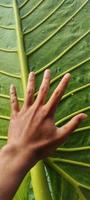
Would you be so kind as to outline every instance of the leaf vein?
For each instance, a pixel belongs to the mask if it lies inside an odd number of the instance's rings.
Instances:
[[[54,14],[55,14],[56,11],[62,6],[65,1],[66,0],[62,0],[64,1],[60,2],[60,4],[47,16],[41,21],[32,28],[23,33],[24,35],[28,34],[36,29],[41,25],[47,20]]]
[[[74,116],[80,113],[90,110],[90,106],[88,106],[75,112],[63,118],[55,123],[56,126],[60,125],[63,121],[64,122]]]
[[[68,22],[70,22],[71,19],[77,15],[86,4],[88,1],[89,0],[86,0],[82,5],[73,15],[68,18],[70,19],[68,19],[60,26],[47,38],[37,46],[35,48],[28,52],[27,53],[28,56],[32,54],[38,50],[40,48],[46,43],[54,37]]]
[[[10,8],[14,7],[11,5],[0,4],[1,7]]]
[[[55,162],[69,163],[70,164],[79,166],[84,167],[89,167],[90,169],[90,164],[88,163],[83,162],[79,162],[75,160],[64,159],[58,158],[52,158],[50,157],[51,160]]]
[[[10,99],[10,96],[9,95],[1,94],[0,92],[0,98],[9,99]],[[23,98],[19,98],[18,96],[18,101],[23,102],[25,100]]]
[[[49,158],[45,159],[46,163],[52,168],[59,174],[62,176],[76,188],[76,189],[80,186],[86,189],[90,190],[90,186],[83,184],[76,180],[68,174],[66,173],[68,172],[66,172],[61,168],[54,163],[51,159],[52,158]]]
[[[28,2],[29,1],[31,0],[25,0],[19,7],[19,9],[23,8]]]
[[[21,27],[21,23],[19,10],[17,3],[17,1],[15,0],[13,1],[14,15],[15,13],[16,26],[16,32],[17,36],[18,50],[18,54],[20,62],[21,75],[23,87],[24,95],[26,92],[26,88],[28,77],[29,70],[28,69],[27,57],[25,53],[24,44],[22,31]]]
[[[0,140],[7,140],[9,138],[6,136],[0,136]]]
[[[39,0],[41,1],[37,3],[37,4],[33,9],[23,16],[21,16],[21,19],[24,19],[34,12],[43,2],[45,0]]]
[[[90,87],[90,83],[84,85],[80,87],[78,87],[78,88],[71,91],[65,94],[61,99],[61,101],[72,95],[73,95],[78,92],[88,87]]]
[[[0,25],[0,29],[1,28],[9,30],[15,30],[15,29],[14,25],[13,27],[9,26]]]
[[[19,75],[14,74],[10,73],[0,70],[0,74],[7,75],[5,76],[12,77],[17,79],[21,79],[21,76]]]
[[[0,115],[0,119],[6,120],[10,120],[10,117],[8,116]]]
[[[46,65],[42,67],[37,71],[36,70],[36,74],[40,73],[55,63],[59,60],[69,51],[77,44],[86,36],[90,33],[90,30],[89,30],[80,37],[78,38],[80,39],[78,39],[72,44],[68,47],[61,53],[59,55]],[[74,66],[74,68],[78,67],[79,66]],[[90,59],[89,57],[88,60]],[[87,63],[87,60],[86,61]]]
[[[0,48],[0,51],[5,52],[7,52],[10,53],[8,52],[12,53],[16,53],[17,51],[17,49],[10,49]]]
[[[82,145],[81,147],[69,148],[63,148],[65,147],[60,148],[60,147],[55,150],[57,151],[68,152],[81,151],[86,150],[90,150],[90,146],[85,146],[83,147]]]

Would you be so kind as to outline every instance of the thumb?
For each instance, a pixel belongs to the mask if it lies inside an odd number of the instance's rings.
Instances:
[[[75,116],[66,124],[59,128],[57,128],[57,136],[60,142],[59,144],[65,141],[70,134],[78,127],[81,122],[87,118],[87,115],[83,113],[81,113]]]

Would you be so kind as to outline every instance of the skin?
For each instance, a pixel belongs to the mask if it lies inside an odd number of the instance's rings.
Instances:
[[[12,85],[10,88],[11,110],[11,117],[8,134],[8,141],[6,145],[1,149],[0,154],[0,200],[11,200],[14,196],[17,190],[23,179],[27,173],[39,160],[43,159],[53,153],[58,146],[63,143],[70,134],[77,128],[81,121],[87,118],[87,114],[81,113],[72,118],[68,123],[59,128],[55,126],[54,117],[55,112],[58,104],[71,78],[71,76],[69,73],[64,76],[55,90],[48,101],[48,102],[45,101],[50,85],[50,71],[48,68],[44,73],[43,79],[36,99],[34,99],[35,85],[35,73],[31,72],[29,76],[28,81],[25,100],[23,105],[21,109],[19,107],[15,86]]]

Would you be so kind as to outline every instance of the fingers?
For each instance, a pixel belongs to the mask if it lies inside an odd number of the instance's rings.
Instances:
[[[77,128],[81,121],[85,120],[87,117],[87,115],[83,113],[81,113],[77,115],[70,120],[67,124],[62,126],[61,128],[57,128],[57,131],[58,137],[61,142],[65,140],[66,140],[67,137]]]
[[[17,96],[16,90],[15,86],[11,85],[10,88],[10,97],[11,107],[12,115],[14,115],[18,113],[19,111],[19,106]]]
[[[47,104],[48,110],[49,112],[54,113],[57,106],[60,100],[63,95],[67,85],[68,85],[70,78],[71,80],[71,76],[68,72],[62,79],[57,87],[53,93]]]
[[[35,73],[34,72],[30,72],[28,80],[27,88],[26,93],[24,104],[25,109],[26,108],[29,108],[30,104],[31,106],[34,100],[35,84]]]
[[[45,70],[42,83],[40,87],[38,95],[36,101],[38,105],[44,104],[49,88],[50,84],[50,76],[51,78],[50,74],[50,70],[48,69],[46,70]]]

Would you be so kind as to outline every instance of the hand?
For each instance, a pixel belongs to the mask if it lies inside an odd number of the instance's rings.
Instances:
[[[10,90],[11,104],[12,113],[11,118],[8,136],[8,144],[15,145],[20,149],[18,150],[23,152],[27,158],[28,163],[30,163],[30,160],[29,155],[31,151],[35,156],[34,157],[34,164],[39,160],[44,158],[48,156],[55,150],[57,146],[64,142],[67,137],[76,129],[82,120],[86,119],[87,115],[83,113],[79,114],[71,119],[68,123],[59,128],[55,126],[54,117],[54,113],[55,115],[56,108],[66,88],[71,77],[69,73],[64,76],[59,84],[46,104],[45,101],[50,85],[50,71],[48,68],[44,73],[44,75],[43,80],[41,85],[36,99],[34,101],[35,83],[35,73],[31,72],[29,76],[26,94],[23,107],[20,110],[17,98],[16,90],[14,86],[11,86]]]
[[[44,74],[43,80],[38,93],[36,100],[34,100],[35,84],[35,75],[32,71],[29,76],[27,88],[26,95],[24,102],[24,104],[20,110],[17,98],[16,89],[14,86],[11,86],[10,91],[11,107],[12,111],[9,129],[8,136],[8,140],[7,145],[4,146],[0,152],[0,199],[7,200],[11,200],[14,196],[18,188],[29,169],[31,169],[39,160],[44,158],[50,155],[56,148],[59,145],[75,130],[82,120],[84,120],[87,116],[86,114],[82,113],[72,118],[68,123],[63,126],[59,128],[55,126],[54,119],[54,115],[58,104],[70,79],[70,74],[66,74],[61,81],[53,93],[49,100],[45,104],[45,100],[49,89],[50,83],[50,70],[46,70]],[[9,177],[14,177],[12,178]]]

